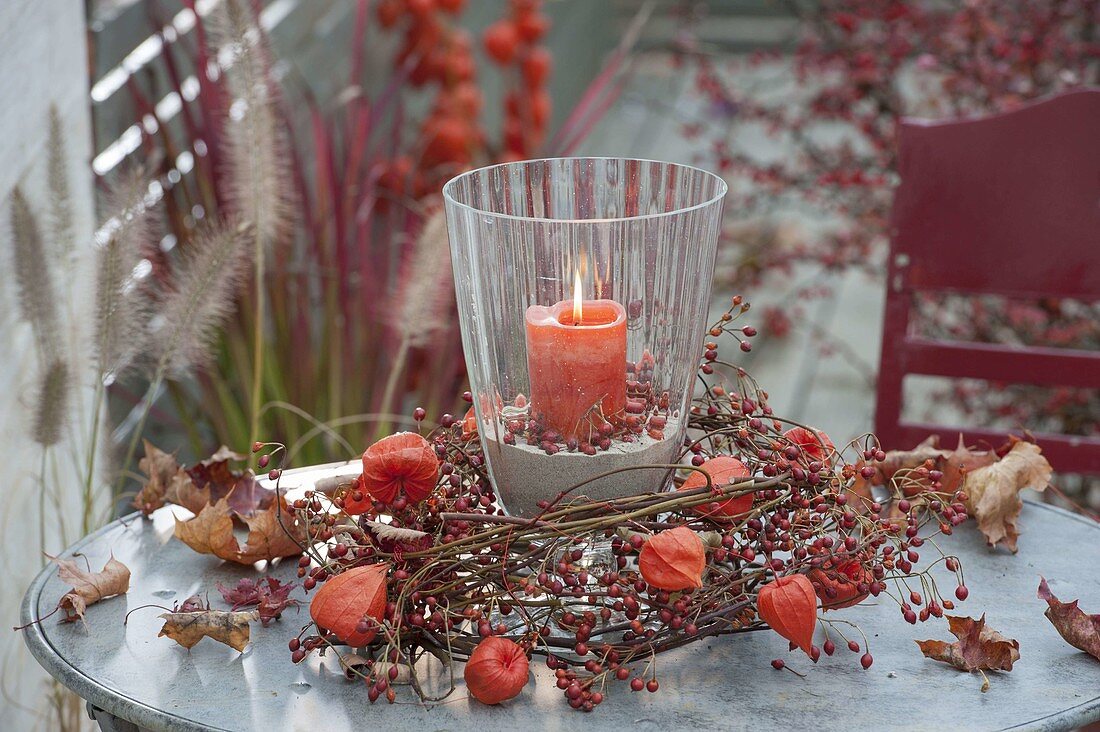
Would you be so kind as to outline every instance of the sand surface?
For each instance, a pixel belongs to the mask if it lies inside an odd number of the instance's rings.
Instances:
[[[614,441],[610,449],[590,456],[580,452],[563,451],[549,455],[534,445],[507,445],[490,438],[483,440],[498,497],[510,515],[529,517],[541,512],[536,503],[541,500],[552,500],[562,491],[582,481],[612,470],[650,464],[670,464],[679,452],[681,439],[677,425],[671,419],[664,432],[673,436],[660,441],[645,437],[635,442]],[[569,495],[575,497],[586,496],[592,499],[614,498],[662,488],[671,476],[667,467],[626,471],[589,482]]]

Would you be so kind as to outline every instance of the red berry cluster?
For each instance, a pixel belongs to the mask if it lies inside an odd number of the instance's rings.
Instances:
[[[468,166],[484,145],[484,135],[478,121],[483,98],[476,82],[476,68],[470,35],[454,23],[454,18],[464,9],[465,0],[382,0],[375,9],[380,25],[385,29],[403,28],[403,37],[395,59],[397,67],[408,67],[408,82],[415,87],[435,86],[436,94],[431,111],[421,125],[413,158],[401,154],[389,161],[379,180],[380,186],[388,190],[410,193],[417,199],[435,191],[441,180]]]
[[[551,98],[546,88],[552,67],[552,59],[548,49],[538,44],[550,28],[548,17],[541,13],[541,0],[509,0],[509,16],[494,23],[485,30],[483,40],[485,51],[491,60],[503,67],[514,67],[514,72],[510,75],[505,100],[505,114],[503,130],[503,161],[528,158],[544,144],[552,109]]]

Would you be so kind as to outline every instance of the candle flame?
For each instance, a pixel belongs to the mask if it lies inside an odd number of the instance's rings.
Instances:
[[[573,319],[575,325],[579,325],[582,321],[583,309],[582,305],[583,301],[581,287],[581,279],[579,270],[575,270],[573,301]]]

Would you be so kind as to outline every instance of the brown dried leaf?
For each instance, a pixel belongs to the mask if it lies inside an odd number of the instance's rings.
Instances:
[[[338,651],[334,651],[347,680],[352,681],[360,679],[369,669],[367,666],[369,662],[368,659],[353,652],[345,654]],[[378,678],[386,678],[380,670]]]
[[[1011,671],[1014,662],[1020,658],[1018,641],[1008,638],[986,626],[984,613],[979,620],[957,616],[948,616],[949,631],[960,640],[953,643],[937,640],[916,641],[925,657],[947,663],[966,672],[993,670]]]
[[[1067,603],[1061,602],[1050,590],[1045,578],[1041,578],[1037,596],[1048,603],[1045,615],[1066,642],[1072,646],[1100,660],[1100,614],[1089,615],[1078,608],[1078,599]]]
[[[278,619],[286,608],[299,605],[298,600],[289,597],[290,593],[296,585],[292,583],[283,583],[273,577],[264,577],[258,581],[242,577],[234,587],[226,587],[219,582],[215,585],[225,601],[232,605],[232,610],[237,610],[242,607],[255,606],[262,624],[266,626],[271,622]]]
[[[1041,491],[1045,489],[1052,475],[1052,468],[1036,444],[1020,441],[1014,443],[1009,451],[1001,460],[967,474],[962,486],[968,495],[967,509],[970,514],[976,517],[979,527],[991,546],[1004,543],[1014,554],[1017,550],[1018,531],[1015,523],[1023,506],[1018,494],[1021,490],[1028,487]]]
[[[974,451],[967,448],[960,435],[958,445],[954,451],[946,455],[938,468],[944,473],[940,481],[942,492],[952,495],[961,488],[967,476],[977,470],[996,463],[998,459],[996,453],[992,451]]]
[[[59,566],[58,578],[72,585],[72,589],[63,596],[59,602],[59,607],[67,613],[63,621],[70,622],[83,618],[87,607],[103,599],[117,595],[125,594],[129,590],[130,571],[124,564],[111,556],[101,571],[95,573],[83,570],[75,561],[66,559],[54,559]]]
[[[199,495],[205,494],[208,502],[215,502],[228,496],[230,509],[237,515],[243,518],[252,515],[269,507],[273,503],[275,491],[271,489],[262,487],[251,470],[232,470],[230,463],[246,460],[246,456],[233,452],[227,446],[222,446],[209,458],[187,469],[186,472]]]
[[[938,491],[950,495],[959,490],[967,474],[997,461],[997,454],[992,451],[972,450],[965,445],[960,434],[959,443],[953,451],[939,448],[936,436],[931,436],[911,451],[888,451],[884,462],[873,464],[877,474],[870,480],[875,484],[888,485],[899,471],[910,470],[920,467],[931,460],[931,468],[943,473]],[[908,485],[905,493],[912,495],[922,490],[931,490],[931,481],[922,487],[917,485]]]
[[[176,536],[198,553],[212,554],[224,560],[245,564],[299,554],[304,536],[304,527],[296,523],[292,515],[283,504],[281,524],[274,505],[263,511],[245,519],[250,531],[245,546],[241,547],[233,533],[233,522],[227,499],[223,498],[215,504],[206,507],[194,518],[188,521],[176,521]]]
[[[304,526],[296,522],[293,514],[288,511],[284,501],[281,513],[281,519],[275,505],[244,520],[249,528],[249,534],[245,545],[234,560],[243,563],[252,563],[259,561],[300,554],[306,538]]]
[[[227,645],[240,652],[248,645],[250,638],[250,622],[258,619],[259,615],[254,611],[245,612],[233,611],[208,611],[163,613],[160,617],[166,621],[157,637],[167,636],[189,650],[203,638],[207,637]]]
[[[431,535],[425,532],[413,529],[395,526],[388,523],[377,521],[366,521],[365,523],[377,538],[385,540],[391,540],[401,542],[415,542]]]
[[[184,468],[180,468],[170,480],[165,500],[185,508],[197,515],[211,502],[211,494],[208,488],[198,489]]]
[[[145,515],[148,515],[165,504],[170,486],[170,481],[179,469],[178,463],[174,454],[165,452],[154,446],[148,440],[143,440],[145,455],[139,462],[139,469],[148,476],[148,480],[134,498],[133,505]]]
[[[933,435],[926,439],[912,450],[892,450],[887,452],[885,461],[871,464],[876,468],[875,484],[888,485],[899,470],[917,468],[927,460],[940,460],[947,452],[938,447],[938,439]]]
[[[874,478],[869,479],[862,476],[861,471],[868,464],[861,460],[844,471],[844,478],[851,481],[843,491],[852,510],[861,515],[865,515],[870,512],[870,507],[875,501],[872,488],[874,484]]]
[[[222,499],[215,504],[206,506],[192,519],[188,521],[176,520],[175,536],[197,552],[214,555],[224,559],[235,557],[241,549],[233,533],[233,523],[226,499]]]

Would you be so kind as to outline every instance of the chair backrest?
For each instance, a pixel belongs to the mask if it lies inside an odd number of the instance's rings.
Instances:
[[[938,341],[909,335],[909,314],[915,292],[931,291],[1033,298],[1068,297],[1088,301],[1100,300],[1100,89],[1072,91],[1002,114],[978,119],[946,122],[902,121],[899,138],[899,184],[894,203],[886,308],[876,410],[876,431],[887,446],[906,447],[932,433],[950,437],[961,431],[970,440],[996,440],[1004,435],[984,429],[957,429],[901,421],[902,382],[906,373],[1100,389],[1100,352],[1034,347],[1018,347]],[[1064,472],[1100,472],[1100,440],[1075,436],[1037,435],[1056,470]]]

